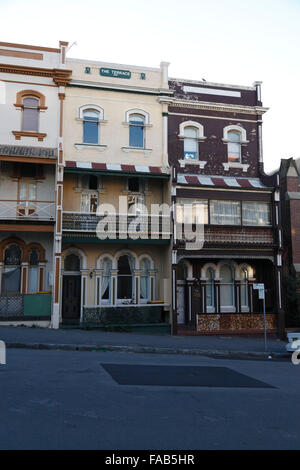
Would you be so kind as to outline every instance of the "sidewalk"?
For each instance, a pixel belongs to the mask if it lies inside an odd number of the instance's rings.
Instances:
[[[54,349],[87,351],[98,350],[119,351],[140,353],[183,354],[203,355],[215,357],[234,357],[247,358],[256,357],[265,358],[270,355],[274,357],[286,357],[285,342],[277,339],[273,336],[268,338],[267,347],[267,352],[264,352],[264,340],[263,336],[179,336],[157,335],[115,332],[105,332],[97,330],[63,329],[56,330],[39,328],[16,327],[0,326],[0,340],[5,341],[7,348]]]

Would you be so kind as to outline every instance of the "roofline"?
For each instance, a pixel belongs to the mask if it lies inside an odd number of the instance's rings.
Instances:
[[[142,70],[140,71],[146,70],[150,71],[161,72],[160,68],[149,67],[145,66],[146,67],[133,65],[126,64],[114,63],[99,61],[90,60],[73,58],[67,58],[67,63],[70,62],[76,62],[83,63],[89,65],[89,64],[100,65],[108,66],[125,68],[125,67],[137,70]]]
[[[177,78],[169,77],[169,81],[175,81],[184,83],[189,84],[193,83],[198,85],[210,87],[211,86],[225,88],[232,88],[241,90],[256,91],[256,88],[252,86],[251,87],[247,86],[243,86],[237,85],[228,84],[220,83],[195,80]]]
[[[37,50],[41,51],[50,52],[60,53],[60,49],[56,48],[52,48],[39,46],[28,45],[22,44],[12,43],[4,42],[0,42],[0,46],[6,47],[10,47],[14,48],[23,49]]]

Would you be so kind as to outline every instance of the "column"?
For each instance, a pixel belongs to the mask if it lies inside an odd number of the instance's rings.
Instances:
[[[112,291],[111,296],[112,305],[115,306],[117,305],[117,280],[118,270],[111,269],[111,283],[112,283],[111,287]]]
[[[156,300],[156,272],[158,271],[154,270],[151,270],[150,268],[149,272],[150,284],[150,300]]]
[[[240,280],[236,280],[234,281],[235,293],[235,303],[236,313],[241,313],[241,282]]]
[[[177,332],[177,251],[173,249],[172,254],[172,272],[171,270],[172,280],[171,284],[172,286],[172,315],[171,334],[176,336]]]
[[[140,302],[140,279],[141,271],[139,270],[134,269],[134,281],[133,279],[134,287],[134,293],[133,291],[134,296],[133,299],[135,304],[139,304]]]
[[[21,293],[24,294],[27,292],[28,280],[28,269],[29,263],[27,262],[22,262],[21,265]]]
[[[0,262],[0,294],[1,296],[2,288],[2,274],[4,266],[4,264],[1,260]]]
[[[40,261],[39,266],[39,291],[43,291],[44,289],[44,275],[46,264],[47,263],[41,263]]]

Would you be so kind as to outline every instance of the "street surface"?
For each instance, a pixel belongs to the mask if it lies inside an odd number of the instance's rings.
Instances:
[[[195,356],[121,353],[113,352],[84,352],[7,349],[7,365],[0,365],[0,417],[0,449],[166,449],[300,449],[300,430],[299,426],[300,406],[300,366],[293,366],[289,360],[267,361],[215,359]]]

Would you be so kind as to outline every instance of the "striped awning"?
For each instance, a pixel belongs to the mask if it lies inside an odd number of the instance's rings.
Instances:
[[[225,177],[206,175],[200,175],[178,174],[177,177],[177,183],[180,184],[194,186],[202,186],[231,188],[252,189],[272,189],[264,185],[259,178],[233,177]]]
[[[65,161],[65,165],[66,169],[81,170],[94,170],[98,172],[104,172],[131,173],[135,173],[162,176],[169,176],[170,170],[161,167],[153,166],[136,165],[120,164],[112,164],[91,162]]]

